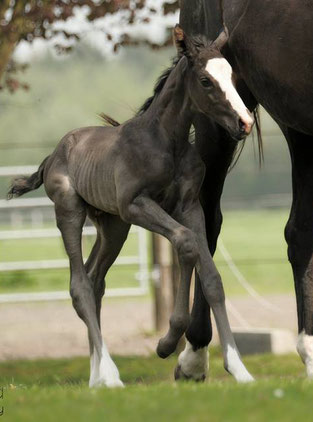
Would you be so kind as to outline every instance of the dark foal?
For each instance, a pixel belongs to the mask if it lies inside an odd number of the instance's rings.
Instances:
[[[253,120],[237,93],[233,85],[228,85],[227,93],[207,70],[212,60],[222,59],[219,50],[225,39],[224,33],[213,43],[197,39],[184,41],[182,31],[177,27],[175,32],[180,54],[178,62],[159,83],[153,99],[148,101],[138,115],[125,123],[115,127],[88,127],[72,131],[63,138],[54,151],[40,166],[38,172],[29,177],[16,180],[8,195],[18,196],[44,184],[47,194],[55,204],[57,225],[61,232],[70,263],[71,276],[70,291],[75,309],[88,328],[91,362],[90,386],[105,385],[111,387],[122,386],[117,368],[111,359],[101,336],[100,323],[101,300],[104,293],[104,280],[106,273],[117,257],[127,236],[131,224],[135,224],[167,237],[178,253],[181,272],[181,280],[168,333],[159,343],[157,351],[162,358],[171,355],[189,324],[189,292],[191,275],[195,265],[199,274],[204,294],[215,315],[224,355],[225,367],[239,381],[249,381],[253,379],[244,366],[237,351],[227,318],[222,283],[207,246],[204,217],[198,198],[205,171],[204,166],[196,150],[189,142],[189,134],[194,110],[214,117],[238,139],[250,133]],[[81,244],[82,230],[87,214],[97,227],[97,239],[87,262],[83,263]],[[235,109],[227,98],[235,99]]]

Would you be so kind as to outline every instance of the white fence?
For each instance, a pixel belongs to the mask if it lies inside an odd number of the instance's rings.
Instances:
[[[130,231],[130,235],[136,235],[138,239],[137,243],[138,247],[136,255],[118,257],[114,265],[138,265],[138,270],[136,277],[138,280],[138,287],[122,288],[114,288],[106,290],[106,296],[132,296],[145,295],[148,291],[149,271],[147,233],[145,230],[139,227],[133,226]],[[0,272],[14,271],[68,268],[68,259],[60,259],[54,260],[50,259],[44,260],[5,262],[0,260]],[[54,292],[0,294],[0,303],[9,302],[31,301],[54,300],[59,300],[70,299],[68,291],[52,291]],[[19,230],[4,230],[0,231],[0,241],[41,238],[53,238],[61,236],[58,229],[23,229]],[[33,208],[50,207],[54,205],[49,198],[21,198],[10,201],[4,200],[0,200],[0,212],[5,209],[20,210],[27,208]],[[22,174],[29,174],[37,171],[37,166],[17,166],[13,167],[0,167],[0,176],[12,176]],[[96,233],[95,227],[85,226],[83,232],[83,236],[94,236]]]

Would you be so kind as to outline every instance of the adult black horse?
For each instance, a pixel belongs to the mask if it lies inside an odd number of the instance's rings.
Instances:
[[[228,31],[229,38],[223,52],[237,74],[237,88],[246,105],[252,110],[260,103],[279,125],[288,142],[292,164],[293,201],[289,220],[285,230],[285,235],[288,245],[288,256],[293,269],[297,302],[299,336],[297,346],[298,351],[305,365],[309,377],[313,377],[313,5],[311,0],[181,0],[180,24],[187,35],[204,34],[214,40],[224,25]],[[206,228],[210,251],[214,253],[222,221],[220,206],[220,199],[227,170],[232,159],[236,144],[224,130],[212,121],[202,115],[198,115],[194,122],[196,134],[196,144],[207,167],[207,171],[202,191],[202,201],[206,216]],[[212,335],[210,312],[201,290],[200,284],[196,280],[196,289],[191,324],[186,334],[188,342],[186,348],[179,358],[179,364],[176,370],[176,377],[203,378],[206,372],[206,350]]]

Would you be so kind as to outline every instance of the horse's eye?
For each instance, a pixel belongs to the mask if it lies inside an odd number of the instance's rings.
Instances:
[[[211,80],[207,78],[204,78],[200,80],[202,86],[206,88],[208,88],[212,86],[213,84]]]

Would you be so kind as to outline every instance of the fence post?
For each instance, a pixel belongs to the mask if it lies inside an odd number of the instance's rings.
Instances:
[[[162,332],[166,331],[169,325],[169,319],[172,312],[180,279],[180,270],[177,255],[169,241],[165,238],[157,234],[153,234],[152,241],[153,248],[154,278],[154,311],[155,329]],[[178,344],[176,351],[178,353],[184,349],[185,343],[184,337],[182,337]]]
[[[168,240],[160,235],[154,233],[152,239],[153,252],[154,278],[154,313],[155,329],[158,331],[164,331],[168,326],[170,317],[173,307],[174,301],[172,277],[172,265],[173,259],[171,246]]]

